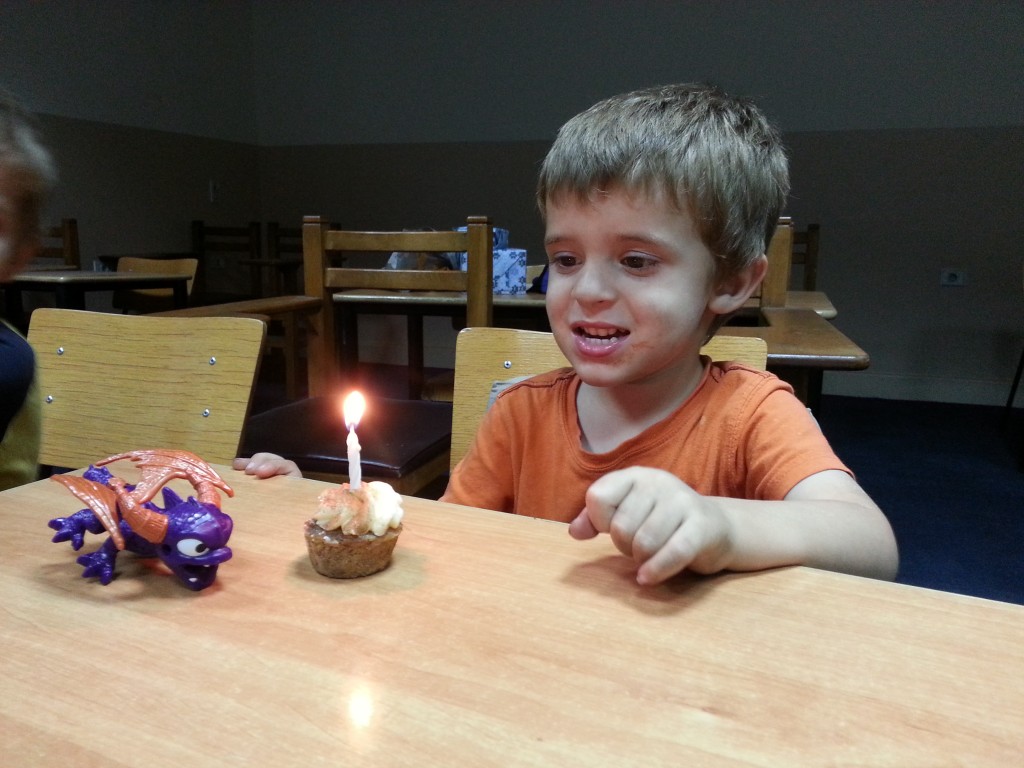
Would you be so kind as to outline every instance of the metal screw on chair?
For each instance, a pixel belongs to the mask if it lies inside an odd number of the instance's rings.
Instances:
[[[510,360],[506,360],[505,362],[504,360],[503,366],[505,369],[509,369],[512,367],[512,363]]]
[[[51,395],[47,395],[44,401],[48,404],[53,402],[55,398]]]
[[[59,356],[63,355],[65,350],[64,349],[63,347],[58,347],[57,351],[57,355]]]
[[[209,410],[208,408],[203,410],[202,415],[205,418],[209,417],[211,413],[210,408]]]
[[[211,357],[209,361],[209,363],[211,366],[216,364],[216,359],[215,357]]]

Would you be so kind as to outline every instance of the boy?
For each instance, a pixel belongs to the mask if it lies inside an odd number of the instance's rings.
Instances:
[[[608,532],[618,549],[638,563],[638,583],[657,584],[686,569],[701,573],[801,564],[885,578],[895,576],[898,557],[889,522],[830,449],[815,422],[787,385],[768,373],[733,364],[712,364],[699,356],[699,349],[730,313],[740,308],[764,277],[767,265],[764,252],[789,190],[787,162],[778,134],[753,105],[701,84],[641,90],[608,99],[571,119],[560,131],[541,169],[537,200],[545,220],[549,272],[546,305],[554,337],[573,368],[540,375],[504,390],[487,414],[467,455],[454,470],[443,501],[563,521],[577,540]],[[262,454],[235,464],[253,474],[296,473],[277,457]]]
[[[0,90],[0,282],[7,281],[24,268],[40,247],[39,217],[45,194],[55,181],[55,173],[50,156],[37,138],[28,115],[4,91]],[[0,491],[36,479],[39,442],[39,406],[34,385],[34,357],[30,346],[22,336],[0,318]]]
[[[555,340],[574,368],[538,376],[504,391],[489,411],[469,452],[454,472],[442,500],[569,522],[570,535],[582,540],[607,531],[617,547],[639,565],[637,581],[656,584],[687,568],[700,573],[802,564],[884,578],[894,578],[898,555],[890,524],[834,454],[791,388],[771,375],[732,364],[711,364],[699,355],[700,346],[753,292],[766,272],[765,247],[789,191],[787,162],[778,134],[754,106],[706,85],[684,85],[643,90],[605,100],[570,120],[561,130],[542,167],[538,189],[549,263],[547,310]]]

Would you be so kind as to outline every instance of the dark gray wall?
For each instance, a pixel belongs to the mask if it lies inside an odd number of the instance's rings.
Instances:
[[[41,113],[64,178],[50,213],[79,216],[85,253],[181,249],[191,217],[231,223],[257,218],[292,221],[315,212],[350,226],[450,226],[472,213],[490,214],[539,262],[541,231],[532,200],[535,169],[560,123],[604,95],[657,82],[708,79],[756,99],[783,128],[792,158],[793,194],[788,212],[801,224],[817,220],[823,229],[821,284],[841,311],[836,323],[873,355],[869,371],[826,375],[826,391],[875,396],[999,403],[1005,396],[1022,339],[1021,253],[1024,152],[1024,7],[1018,2],[616,2],[556,0],[552,2],[238,2],[16,1],[0,4],[0,80]],[[435,363],[451,359],[451,328],[440,323],[430,353]],[[939,288],[942,267],[965,270],[966,288]],[[371,341],[363,347],[383,358],[400,359],[401,350]],[[55,18],[69,47],[67,56],[53,57]],[[210,179],[221,188],[216,203],[206,197]]]

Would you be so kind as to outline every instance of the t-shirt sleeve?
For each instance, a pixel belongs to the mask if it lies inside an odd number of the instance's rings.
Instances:
[[[743,471],[745,482],[744,497],[752,499],[781,500],[801,481],[821,471],[838,470],[853,474],[837,456],[811,413],[788,389],[789,388],[769,388],[763,398],[751,400],[751,410],[744,422],[745,426],[740,441],[738,454],[744,464]]]

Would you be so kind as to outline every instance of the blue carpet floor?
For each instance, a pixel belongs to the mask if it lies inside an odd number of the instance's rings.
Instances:
[[[1024,605],[1024,473],[1018,469],[1017,454],[1024,431],[1024,417],[1019,410],[1004,424],[1002,408],[994,407],[825,396],[819,416],[820,425],[839,455],[854,470],[862,486],[888,515],[900,547],[901,562],[899,582]]]

